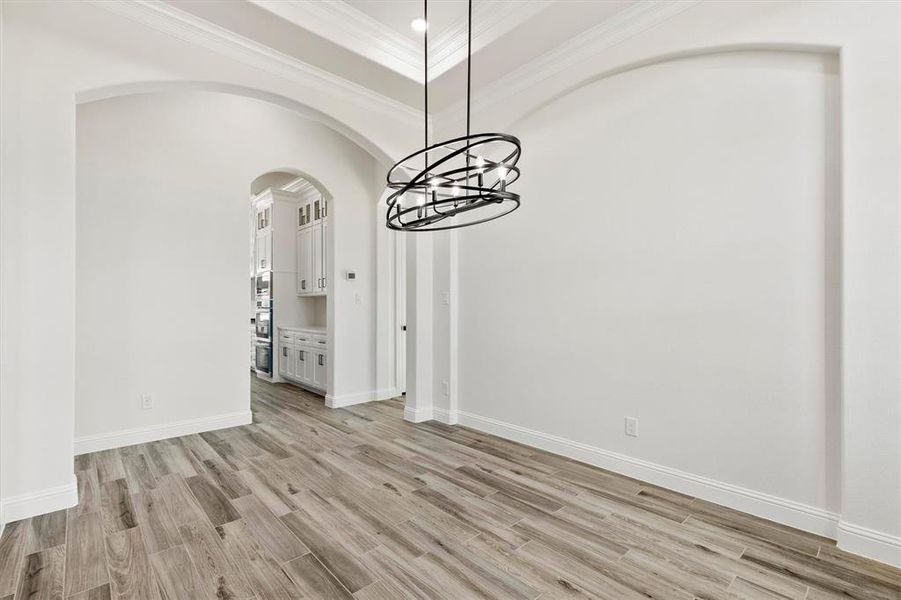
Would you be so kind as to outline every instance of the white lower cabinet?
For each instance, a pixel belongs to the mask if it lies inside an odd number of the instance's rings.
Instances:
[[[325,335],[322,331],[287,330],[279,329],[279,375],[290,381],[324,393],[326,389],[326,368],[328,357]]]
[[[293,353],[293,347],[284,344],[280,346],[279,359],[279,374],[286,377],[293,377],[295,373],[295,363]]]
[[[303,366],[304,368],[301,376],[304,383],[316,387],[313,377],[313,367],[314,361],[312,347],[310,346],[303,346],[303,353],[304,361]],[[321,389],[325,388],[324,384]]]
[[[319,388],[325,388],[326,382],[326,366],[327,354],[324,349],[316,348],[312,356],[313,360],[313,372],[312,385]]]

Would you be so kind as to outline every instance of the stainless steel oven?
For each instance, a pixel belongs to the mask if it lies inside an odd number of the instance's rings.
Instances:
[[[255,334],[257,338],[265,339],[271,341],[272,334],[271,325],[271,307],[260,308],[258,304],[255,320]]]
[[[256,276],[255,281],[255,293],[258,300],[262,297],[271,297],[271,272],[267,271]]]
[[[264,340],[258,339],[255,344],[255,361],[254,365],[257,372],[268,374],[272,374],[272,347],[271,340]]]
[[[271,340],[272,334],[271,321],[272,323],[272,302],[271,298],[272,288],[270,271],[257,276],[255,285],[256,293],[255,335],[259,338],[263,338]]]

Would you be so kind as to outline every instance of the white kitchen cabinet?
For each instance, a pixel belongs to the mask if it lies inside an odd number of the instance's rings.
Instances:
[[[295,361],[293,349],[293,345],[283,343],[280,348],[279,357],[279,374],[286,377],[295,377]]]
[[[260,231],[271,227],[272,205],[266,205],[264,206],[260,206],[256,211],[256,230]]]
[[[312,346],[303,346],[303,351],[304,361],[303,365],[304,369],[301,378],[302,382],[308,385],[320,389],[324,389],[324,386],[316,386],[314,379],[314,366],[315,360],[314,351]]]
[[[328,262],[328,243],[329,229],[327,216],[328,212],[328,203],[324,198],[307,202],[302,202],[298,209],[297,258],[297,294],[302,295],[322,295],[326,293],[328,288],[327,266]]]
[[[315,292],[321,292],[323,288],[321,284],[323,275],[322,262],[323,238],[322,234],[323,232],[321,224],[317,224],[311,228],[312,234],[312,276]]]
[[[290,383],[298,384],[318,392],[325,393],[326,389],[326,374],[328,355],[325,333],[322,329],[306,329],[280,328],[278,336],[279,342],[279,375]]]
[[[297,294],[308,294],[314,291],[314,280],[312,271],[313,263],[313,235],[312,228],[305,228],[298,231],[296,236],[297,240],[296,248],[297,254]]]
[[[256,235],[255,249],[255,266],[257,274],[272,269],[272,233],[271,229],[260,230]]]
[[[306,366],[306,360],[308,357],[308,353],[306,348],[302,346],[292,345],[294,368],[293,378],[302,383],[307,383],[306,379],[304,375]]]
[[[328,231],[329,232],[327,219],[321,222],[321,247],[320,258],[321,282],[320,289],[323,294],[327,291],[328,276],[327,278]]]
[[[304,227],[312,223],[312,208],[311,210],[312,203],[309,201],[303,201],[298,205],[297,212],[297,227],[299,228]]]
[[[326,366],[327,354],[324,349],[316,348],[313,353],[312,369],[313,369],[311,386],[321,389],[325,389],[326,385]]]

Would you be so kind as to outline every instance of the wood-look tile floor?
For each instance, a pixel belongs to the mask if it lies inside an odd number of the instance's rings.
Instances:
[[[834,542],[461,427],[403,422],[400,400],[336,410],[325,409],[321,398],[289,387],[254,382],[251,425],[76,457],[80,504],[73,508],[9,524],[0,542],[0,599],[62,598],[223,599],[355,598],[361,600],[416,598],[471,598],[740,599],[898,599],[901,595],[901,571],[836,550]]]

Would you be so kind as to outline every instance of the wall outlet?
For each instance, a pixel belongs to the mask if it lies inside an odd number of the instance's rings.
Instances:
[[[361,305],[362,303],[362,298],[361,294],[355,292],[354,299],[356,305]]]
[[[153,400],[151,394],[144,394],[141,398],[141,408],[145,410],[152,409],[153,407]]]
[[[448,306],[449,306],[450,302],[449,292],[443,292],[441,296],[443,305]]]
[[[447,381],[443,381],[441,387],[443,396],[448,396],[449,394],[449,384]]]
[[[625,435],[633,437],[638,437],[638,423],[636,418],[630,417],[625,417]]]

